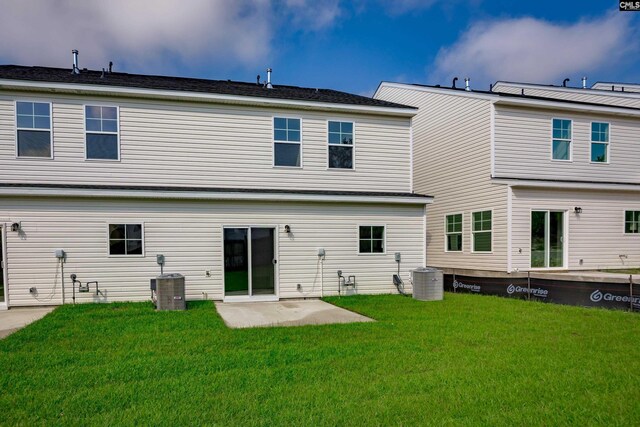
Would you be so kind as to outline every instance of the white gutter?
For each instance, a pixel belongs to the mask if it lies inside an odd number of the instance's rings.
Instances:
[[[555,181],[543,181],[523,178],[523,179],[506,178],[492,177],[491,180],[493,184],[507,185],[515,188],[520,187],[542,188],[557,189],[601,190],[632,191],[640,191],[640,184],[628,183],[602,183],[566,181],[559,180]]]
[[[13,187],[0,187],[0,196],[31,197],[70,197],[93,198],[122,198],[145,199],[177,199],[223,201],[251,201],[280,202],[314,202],[337,203],[365,203],[388,204],[417,205],[425,205],[433,203],[433,197],[388,196],[313,194],[279,193],[220,192],[194,191],[138,190],[85,189],[63,188]]]
[[[419,92],[433,93],[454,96],[488,100],[499,105],[511,105],[523,107],[543,108],[552,109],[562,109],[572,111],[604,113],[625,116],[640,117],[640,109],[629,108],[606,105],[597,105],[583,104],[556,99],[545,100],[545,99],[520,98],[515,94],[500,94],[500,92],[492,93],[476,93],[472,91],[458,90],[454,90],[447,88],[443,88],[425,87],[408,84],[392,83],[382,82],[379,87],[374,96],[376,98],[381,88],[386,87],[397,88]]]
[[[561,87],[540,85],[528,83],[519,83],[498,81],[493,86],[493,90],[498,92],[504,88],[528,89],[537,90],[546,90],[553,91],[576,94],[580,93],[601,96],[631,98],[638,98],[640,93],[636,92],[632,92],[612,91],[610,88],[614,83],[600,87],[601,83],[596,83],[589,88],[584,89],[575,87]],[[622,86],[637,89],[630,85],[626,85],[615,83],[616,88]]]
[[[316,102],[297,100],[230,95],[210,93],[123,87],[117,86],[39,82],[16,80],[0,79],[0,89],[11,90],[47,91],[54,93],[62,93],[82,95],[121,96],[140,98],[158,98],[172,100],[185,100],[189,101],[264,106],[287,108],[300,108],[313,110],[334,111],[375,114],[391,116],[410,117],[414,116],[418,110],[410,107],[404,108],[397,108],[377,106],[368,106],[322,102]]]

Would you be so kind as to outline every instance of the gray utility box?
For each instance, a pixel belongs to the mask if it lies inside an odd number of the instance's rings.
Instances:
[[[413,271],[413,298],[419,300],[426,301],[443,300],[443,275],[442,271],[429,267],[424,268],[418,268]]]
[[[186,310],[185,293],[185,280],[183,275],[179,274],[165,274],[156,277],[156,298],[157,296],[156,307],[159,310]]]

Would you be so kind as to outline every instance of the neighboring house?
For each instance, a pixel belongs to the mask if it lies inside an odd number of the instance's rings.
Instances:
[[[413,193],[410,165],[410,126],[415,108],[331,90],[272,85],[77,70],[0,65],[0,235],[2,239],[2,306],[47,305],[73,301],[70,274],[75,273],[81,282],[98,281],[101,294],[75,292],[80,302],[148,300],[150,280],[161,272],[155,256],[165,255],[164,272],[185,275],[187,299],[265,300],[338,294],[338,269],[346,276],[355,276],[356,287],[342,290],[353,293],[394,293],[392,277],[398,267],[393,254],[402,253],[402,276],[425,264],[425,208],[432,198]],[[67,254],[64,265],[56,256],[59,249]]]
[[[427,212],[427,258],[430,265],[445,268],[503,271],[609,269],[640,266],[640,94],[620,91],[621,84],[613,84],[617,89],[583,89],[498,82],[491,92],[382,82],[373,98],[414,106],[420,109],[412,121],[414,189],[435,196],[435,202]]]

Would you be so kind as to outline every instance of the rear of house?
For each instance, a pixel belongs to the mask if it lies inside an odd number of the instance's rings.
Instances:
[[[163,272],[184,274],[188,299],[265,300],[321,296],[339,293],[387,293],[395,291],[391,277],[398,269],[394,254],[400,252],[402,275],[425,264],[424,211],[431,198],[413,192],[410,171],[410,126],[414,108],[333,91],[282,86],[86,71],[77,72],[41,67],[1,66],[0,71],[0,235],[2,239],[2,307],[59,304],[73,300],[70,273],[83,283],[97,281],[100,290],[75,295],[78,301],[132,301],[149,299],[149,280],[160,273],[157,255],[164,256]],[[338,269],[345,276],[355,276],[355,286],[339,289]]]
[[[427,213],[427,255],[430,265],[448,269],[488,270],[501,272],[612,269],[640,266],[640,172],[637,167],[640,156],[640,108],[638,95],[615,91],[577,90],[582,99],[572,99],[566,89],[559,90],[560,96],[552,97],[549,88],[520,88],[497,84],[492,92],[382,82],[374,98],[415,106],[420,110],[412,120],[414,152],[412,169],[416,191],[428,192],[436,198]]]

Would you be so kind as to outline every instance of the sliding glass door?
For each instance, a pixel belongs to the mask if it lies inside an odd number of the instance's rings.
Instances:
[[[275,295],[275,265],[277,261],[275,255],[275,228],[249,227],[238,227],[236,228],[224,228],[224,282],[225,296]]]
[[[564,268],[565,250],[564,234],[565,224],[565,211],[531,211],[531,268]]]

